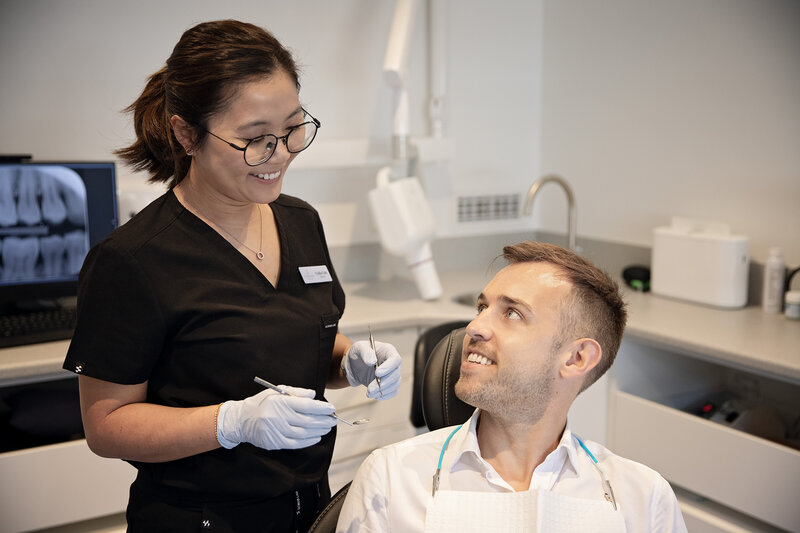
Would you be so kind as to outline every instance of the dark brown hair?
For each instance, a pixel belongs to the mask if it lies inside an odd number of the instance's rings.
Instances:
[[[539,262],[552,264],[559,269],[563,278],[573,285],[570,295],[562,304],[560,324],[562,330],[555,342],[557,346],[575,339],[588,337],[596,340],[602,348],[602,356],[598,364],[585,379],[581,391],[586,389],[606,372],[613,362],[620,345],[627,319],[626,305],[621,296],[618,284],[606,273],[578,254],[562,247],[546,243],[531,241],[525,241],[503,248],[503,256],[509,264],[528,262]]]
[[[141,95],[124,111],[133,113],[136,141],[128,147],[120,149],[114,152],[136,171],[144,170],[150,173],[149,182],[169,182],[170,188],[180,182],[188,171],[190,160],[172,132],[170,117],[176,114],[195,128],[195,146],[200,145],[207,135],[205,129],[210,117],[224,109],[240,85],[254,79],[272,76],[280,69],[291,77],[299,89],[299,78],[296,65],[289,51],[271,34],[258,26],[233,20],[219,20],[199,24],[184,32],[164,66],[150,77]]]

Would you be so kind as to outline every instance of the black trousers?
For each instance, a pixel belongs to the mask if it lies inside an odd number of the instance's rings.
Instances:
[[[193,532],[204,533],[306,533],[318,514],[322,511],[331,498],[330,489],[326,478],[324,482],[266,500],[230,503],[204,502],[180,502],[170,501],[157,493],[134,482],[130,490],[130,497],[126,515],[128,533]]]

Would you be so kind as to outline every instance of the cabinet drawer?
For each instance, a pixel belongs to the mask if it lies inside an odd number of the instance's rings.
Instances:
[[[764,522],[722,506],[706,498],[702,498],[682,491],[679,488],[676,492],[681,511],[688,531],[692,533],[785,533],[784,529],[775,527]]]
[[[0,531],[5,532],[27,531],[121,512],[126,509],[129,487],[135,477],[135,469],[121,460],[101,458],[90,451],[84,439],[0,454]]]
[[[682,486],[731,508],[787,530],[796,531],[800,525],[800,508],[797,504],[797,495],[800,488],[800,451],[795,450],[621,391],[615,391],[613,396],[615,410],[610,430],[612,450],[619,455],[642,463],[658,471],[672,483]]]

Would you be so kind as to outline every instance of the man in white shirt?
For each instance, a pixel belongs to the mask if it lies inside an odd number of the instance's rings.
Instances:
[[[582,441],[570,431],[566,416],[576,396],[602,376],[612,363],[620,344],[626,320],[625,306],[616,283],[606,274],[574,252],[549,244],[526,241],[503,249],[508,263],[485,288],[477,301],[477,317],[467,326],[456,396],[478,409],[464,426],[444,428],[374,451],[358,470],[340,514],[337,531],[349,533],[438,531],[569,532],[686,532],[686,528],[673,491],[661,475],[644,465],[616,456],[598,443]]]

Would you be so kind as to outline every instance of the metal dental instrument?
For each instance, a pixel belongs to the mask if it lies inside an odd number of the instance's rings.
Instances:
[[[371,348],[376,355],[376,359],[375,370],[377,372],[378,365],[377,360],[377,353],[375,349],[374,337],[371,330],[371,326],[368,325],[369,336],[369,340]],[[381,398],[383,398],[381,387],[381,380],[376,374],[375,379],[378,385],[379,391]]]
[[[290,393],[281,389],[275,385],[257,376],[254,379],[255,382],[264,387],[275,391],[283,395],[293,396]],[[351,421],[341,417],[335,413],[328,415],[348,425],[353,426],[364,424],[371,420],[367,418],[363,418]]]

